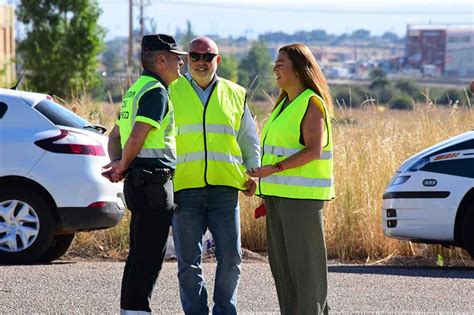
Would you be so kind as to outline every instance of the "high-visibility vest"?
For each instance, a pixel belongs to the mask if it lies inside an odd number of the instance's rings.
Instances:
[[[127,91],[123,98],[120,118],[118,121],[122,148],[124,148],[126,142],[131,134],[135,121],[146,122],[151,119],[145,117],[137,116],[140,98],[148,91],[157,88],[167,89],[157,79],[143,74]],[[162,120],[158,128],[152,128],[148,134],[140,151],[137,156],[140,158],[167,158],[176,159],[176,146],[174,132],[174,120],[173,107],[170,101],[168,103],[168,112]]]
[[[332,129],[329,114],[322,99],[312,90],[307,89],[296,98],[280,113],[285,100],[281,101],[272,113],[264,127],[261,134],[262,158],[262,165],[274,164],[287,158],[302,150],[305,146],[300,143],[300,127],[308,106],[310,99],[315,96],[323,105],[325,117],[326,144],[323,148],[321,158],[310,162],[298,167],[287,169],[259,179],[257,194],[265,196],[273,196],[296,199],[329,200],[334,199],[333,168],[333,156]]]
[[[246,176],[241,150],[237,142],[237,133],[240,128],[241,121],[244,111],[246,92],[244,88],[230,81],[220,78],[213,88],[207,104],[203,104],[189,81],[186,77],[182,76],[170,85],[170,97],[173,103],[175,114],[177,157],[177,166],[174,177],[174,187],[175,191],[192,188],[199,188],[211,185],[228,186],[243,190]]]

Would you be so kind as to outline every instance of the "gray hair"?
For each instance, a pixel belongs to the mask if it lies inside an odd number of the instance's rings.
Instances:
[[[141,63],[143,68],[149,70],[153,69],[155,67],[156,61],[156,56],[161,53],[161,54],[164,52],[157,50],[142,50],[141,53]]]

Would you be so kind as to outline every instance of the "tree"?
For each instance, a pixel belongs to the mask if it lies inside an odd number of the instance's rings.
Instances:
[[[387,41],[392,42],[394,43],[399,41],[399,38],[397,34],[392,32],[388,32],[387,30],[381,37],[383,39]]]
[[[57,0],[22,0],[17,11],[18,18],[25,26],[26,38],[21,42],[18,48],[20,54],[25,62],[28,71],[26,76],[31,87],[37,91],[64,97],[83,88],[95,87],[99,82],[99,77],[96,71],[98,64],[98,56],[103,47],[104,29],[97,24],[99,16],[101,12],[97,3],[86,0],[65,1]]]
[[[225,55],[221,54],[221,62],[218,67],[217,72],[218,76],[222,77],[229,80],[236,82],[238,77],[238,60],[232,55]]]
[[[106,69],[107,75],[115,75],[116,72],[125,71],[126,65],[126,59],[123,48],[128,45],[128,41],[123,38],[116,38],[106,43],[106,47],[102,55],[101,59]]]
[[[188,51],[189,49],[190,44],[191,40],[195,38],[196,36],[192,30],[192,25],[190,21],[188,19],[187,21],[187,28],[186,32],[181,40],[181,46],[184,51]]]
[[[382,68],[374,68],[369,74],[369,78],[371,79],[371,83],[369,86],[370,89],[382,89],[386,87],[389,83],[387,79],[386,75]]]
[[[310,31],[310,34],[311,40],[318,41],[324,41],[322,42],[328,41],[329,37],[325,30],[318,29],[316,30]]]
[[[421,95],[420,90],[420,88],[414,80],[410,79],[400,79],[395,83],[395,87],[399,90],[405,93],[414,98]]]
[[[239,65],[238,76],[238,83],[245,87],[249,88],[253,81],[255,80],[253,88],[255,91],[255,96],[260,99],[264,98],[264,91],[270,92],[274,87],[272,71],[272,59],[268,49],[264,42],[260,41],[254,41],[247,55],[241,61]]]
[[[370,31],[363,29],[357,29],[359,30],[355,30],[351,35],[351,38],[354,39],[364,40],[370,38]]]

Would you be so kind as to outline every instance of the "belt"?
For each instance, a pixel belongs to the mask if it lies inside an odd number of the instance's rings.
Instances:
[[[145,183],[150,182],[155,183],[160,182],[158,183],[163,183],[172,178],[174,174],[174,170],[167,168],[131,168],[127,170],[126,179],[130,180],[132,179],[136,182],[143,182]]]

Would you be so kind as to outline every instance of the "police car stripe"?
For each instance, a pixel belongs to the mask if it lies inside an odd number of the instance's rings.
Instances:
[[[447,160],[466,159],[468,159],[473,158],[474,152],[474,148],[469,150],[452,151],[444,152],[439,154],[433,155],[429,158],[431,163],[432,162],[439,162]]]
[[[442,149],[436,151],[432,153],[427,156],[429,158],[433,156],[445,153],[457,151],[465,151],[474,150],[474,139],[472,140],[464,141],[464,142],[452,145]]]

